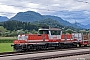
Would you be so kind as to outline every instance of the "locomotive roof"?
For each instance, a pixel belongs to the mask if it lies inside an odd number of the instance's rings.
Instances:
[[[41,28],[38,30],[62,30],[58,28],[48,28],[50,29],[45,28]]]

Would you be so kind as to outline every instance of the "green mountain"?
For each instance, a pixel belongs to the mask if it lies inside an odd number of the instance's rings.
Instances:
[[[46,19],[39,21],[29,22],[25,22],[14,20],[9,20],[4,22],[0,22],[0,26],[2,26],[8,30],[12,31],[15,30],[21,30],[19,29],[27,30],[31,31],[34,30],[38,31],[39,28],[44,27],[52,27],[61,28],[70,29],[74,30],[75,28],[68,26],[64,26],[57,21],[55,20],[53,20],[49,18],[47,19]]]
[[[25,12],[20,12],[15,15],[15,16],[8,20],[14,20],[26,22],[31,22],[35,21],[42,20],[44,19],[42,15],[33,11],[29,11]]]
[[[41,21],[45,19],[51,18],[50,19],[58,21],[61,25],[68,26],[76,27],[74,25],[69,22],[64,20],[61,18],[56,16],[46,15],[42,15],[36,12],[32,11],[29,11],[25,12],[20,12],[15,15],[15,16],[10,19],[11,20],[15,20],[24,22],[28,22]]]
[[[8,19],[8,18],[4,16],[0,16],[0,22],[7,21]]]
[[[47,25],[50,27],[55,27],[59,28],[63,28],[65,27],[56,20],[53,20],[49,18],[39,21],[35,21],[31,23],[35,24],[39,25],[37,24],[41,24],[44,25],[42,24]]]
[[[55,20],[57,20],[61,25],[68,26],[73,26],[74,28],[74,25],[69,22],[64,20],[61,18],[56,16],[44,15],[45,18],[49,18]]]

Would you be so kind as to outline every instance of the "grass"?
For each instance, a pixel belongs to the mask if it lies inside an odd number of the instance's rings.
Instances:
[[[11,43],[12,45],[13,43],[14,42],[10,43],[11,42],[7,40],[14,40],[18,38],[14,37],[0,37],[0,41],[4,41],[4,43],[0,43],[0,53],[5,52],[12,52],[13,51],[13,47],[11,47]],[[7,44],[7,42],[8,42],[8,43]]]
[[[12,52],[13,51],[13,47],[11,47],[11,44],[13,43],[0,43],[0,53],[5,52]]]

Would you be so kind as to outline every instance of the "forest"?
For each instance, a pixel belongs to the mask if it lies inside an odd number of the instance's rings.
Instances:
[[[61,25],[58,21],[50,19],[49,17],[48,19],[46,19],[39,21],[29,22],[25,22],[14,20],[10,20],[2,22],[0,22],[0,28],[1,26],[0,31],[0,36],[17,36],[19,34],[29,34],[27,33],[37,34],[38,33],[38,29],[43,27],[47,27],[50,28],[48,27],[53,28],[58,28],[63,29],[63,33],[67,33],[68,30],[68,33],[75,32],[75,31],[79,32],[80,30],[81,29],[77,28],[74,27]]]

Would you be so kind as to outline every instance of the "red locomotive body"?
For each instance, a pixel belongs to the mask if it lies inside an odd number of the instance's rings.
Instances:
[[[42,29],[44,28],[40,29],[39,30],[40,34],[26,34],[18,35],[18,40],[14,40],[14,45],[11,45],[15,47],[13,48],[17,51],[23,51],[36,49],[37,50],[42,49],[46,49],[49,48],[47,49],[52,48],[64,48],[75,47],[83,45],[88,45],[89,43],[89,38],[88,38],[85,40],[86,37],[85,36],[80,33],[66,34],[62,34],[62,33],[61,29],[56,28]],[[83,36],[85,37],[83,39],[82,35]]]

